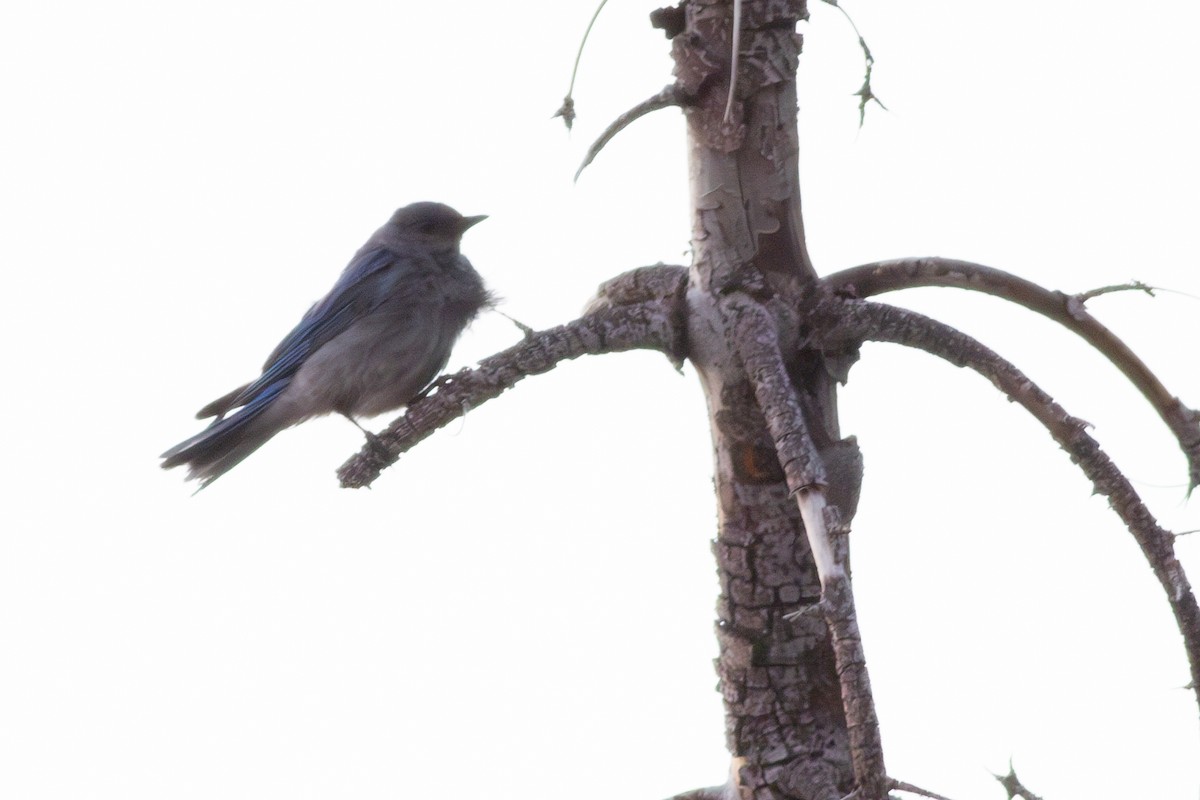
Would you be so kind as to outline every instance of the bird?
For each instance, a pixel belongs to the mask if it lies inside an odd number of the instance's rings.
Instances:
[[[268,357],[258,378],[205,405],[196,415],[198,419],[214,418],[206,429],[162,453],[162,468],[188,467],[187,480],[199,480],[201,490],[245,459],[282,430],[317,416],[338,413],[362,429],[355,417],[372,417],[407,405],[422,393],[445,367],[456,339],[478,314],[496,303],[479,274],[459,249],[464,232],[485,219],[486,215],[464,216],[446,204],[419,201],[399,209],[358,250],[327,295],[315,303]]]

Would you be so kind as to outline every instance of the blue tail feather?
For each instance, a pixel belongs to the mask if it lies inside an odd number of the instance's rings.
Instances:
[[[291,380],[283,379],[264,388],[249,402],[226,417],[215,420],[202,432],[182,442],[162,454],[163,462],[161,466],[166,469],[186,464],[190,469],[189,477],[202,478],[201,489],[241,461],[275,434],[278,430],[265,430],[260,426],[256,428],[252,425],[275,401]]]

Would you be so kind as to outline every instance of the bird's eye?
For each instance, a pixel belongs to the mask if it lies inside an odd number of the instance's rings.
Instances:
[[[436,230],[436,224],[433,222],[423,222],[419,227],[420,232],[424,234],[433,234]]]

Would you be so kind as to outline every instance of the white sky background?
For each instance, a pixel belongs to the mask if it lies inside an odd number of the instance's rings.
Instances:
[[[193,411],[256,373],[263,359],[396,205],[433,198],[492,219],[468,233],[464,249],[517,318],[541,328],[573,318],[599,281],[636,265],[685,261],[689,235],[683,117],[673,109],[634,123],[573,186],[571,177],[587,145],[610,119],[670,81],[667,41],[645,21],[653,5],[613,0],[595,28],[576,89],[580,118],[571,136],[549,117],[561,100],[592,3],[11,3],[0,10],[0,257],[7,268],[4,533],[0,537],[0,798],[657,798],[722,780],[727,762],[712,657],[714,509],[707,424],[696,375],[647,352],[587,359],[534,379],[433,437],[366,491],[339,490],[333,472],[362,442],[344,420],[322,420],[285,433],[199,497],[156,454],[199,429]],[[862,625],[892,773],[957,798],[1004,797],[989,775],[1013,757],[1024,780],[1046,798],[1197,797],[1200,737],[1182,647],[1164,598],[1130,537],[1043,431],[980,378],[895,346],[868,346],[843,397],[843,429],[860,437],[868,473],[852,546]],[[822,273],[889,256],[944,255],[981,261],[1070,292],[1135,278],[1184,293],[1106,295],[1090,304],[1192,406],[1200,404],[1195,346],[1200,330],[1194,35],[1200,16],[1195,4],[921,2],[850,5],[877,58],[876,89],[890,107],[856,128],[861,56],[841,15],[814,0],[801,69],[802,180],[812,256]],[[1113,369],[1072,335],[1017,308],[952,290],[923,290],[902,301],[983,338],[1084,419],[1170,528],[1200,528],[1200,512],[1183,502],[1184,463],[1163,425]],[[477,322],[451,360],[455,369],[517,341],[518,331],[495,314]],[[1179,542],[1184,564],[1200,575],[1200,534]]]

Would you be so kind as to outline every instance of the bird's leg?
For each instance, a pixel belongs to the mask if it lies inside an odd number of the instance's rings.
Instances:
[[[371,447],[384,463],[389,463],[394,459],[392,454],[380,438],[375,434],[367,430],[349,414],[342,412],[342,415],[356,427],[357,427],[364,436]]]

